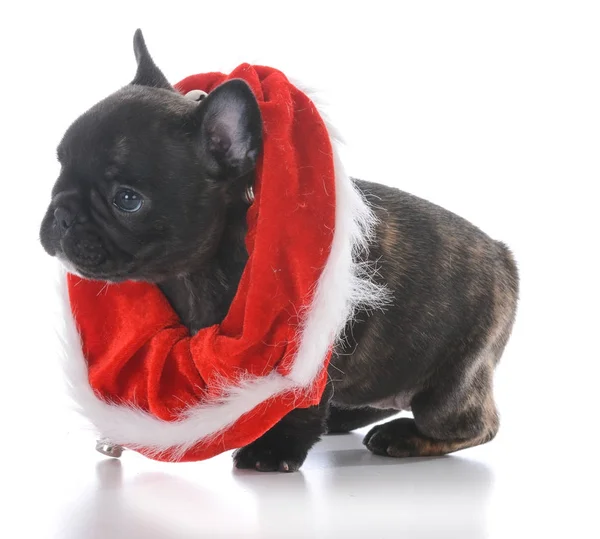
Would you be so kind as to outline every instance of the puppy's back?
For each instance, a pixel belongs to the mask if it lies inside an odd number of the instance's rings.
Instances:
[[[344,386],[354,386],[368,364],[378,385],[386,386],[384,379],[394,380],[395,388],[410,390],[420,387],[440,365],[477,357],[485,349],[494,350],[488,356],[493,364],[497,362],[510,334],[516,311],[518,291],[518,273],[512,254],[506,245],[493,239],[468,221],[432,203],[398,189],[355,179],[356,185],[371,205],[379,220],[374,240],[369,253],[369,260],[376,269],[376,279],[389,290],[391,298],[386,310],[359,314],[349,334],[348,343],[335,363],[347,374],[336,390],[340,400],[344,402]],[[352,361],[344,359],[343,354],[354,350]]]

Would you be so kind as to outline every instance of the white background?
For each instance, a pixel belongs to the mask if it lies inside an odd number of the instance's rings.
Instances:
[[[431,2],[211,2],[198,0],[194,3],[160,2],[3,3],[0,16],[2,166],[0,228],[2,250],[0,316],[3,349],[1,385],[0,536],[45,538],[340,537],[598,537],[598,384],[599,373],[598,194],[600,170],[600,3],[575,1]],[[329,114],[346,139],[345,163],[353,175],[399,187],[453,210],[511,246],[521,267],[522,295],[516,328],[497,374],[496,394],[502,416],[501,432],[492,443],[441,459],[402,461],[374,457],[361,447],[359,434],[329,438],[314,449],[300,474],[274,475],[232,472],[228,454],[198,464],[162,465],[127,452],[121,462],[104,460],[94,450],[94,435],[78,430],[79,421],[66,409],[53,331],[52,262],[37,243],[38,228],[58,169],[53,152],[67,125],[89,106],[132,79],[135,67],[131,41],[136,27],[143,28],[152,55],[172,82],[199,71],[229,71],[242,62],[269,64],[320,90]]]

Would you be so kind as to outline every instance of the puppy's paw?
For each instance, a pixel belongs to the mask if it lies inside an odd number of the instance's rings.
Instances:
[[[383,424],[377,425],[370,430],[363,440],[363,444],[373,453],[377,455],[396,457],[410,457],[423,455],[423,445],[424,439],[417,429],[414,420],[409,418],[400,418]]]
[[[268,446],[262,443],[260,439],[247,446],[234,451],[233,458],[236,468],[243,469],[253,469],[262,472],[272,472],[277,471],[286,473],[298,471],[306,458],[308,452],[285,445],[274,445]]]

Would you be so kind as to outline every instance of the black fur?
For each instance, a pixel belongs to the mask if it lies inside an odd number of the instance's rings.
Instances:
[[[47,252],[64,260],[71,268],[86,277],[114,281],[133,279],[157,282],[192,332],[223,320],[237,287],[247,256],[244,246],[246,203],[242,192],[252,180],[255,161],[261,145],[261,124],[259,108],[249,88],[242,81],[232,81],[215,90],[199,104],[176,94],[150,57],[140,32],[134,37],[138,68],[134,81],[88,111],[70,127],[58,149],[62,169],[52,193],[52,200],[41,227],[41,241]],[[498,418],[492,395],[492,374],[509,336],[515,316],[518,291],[518,272],[509,250],[466,221],[440,207],[393,188],[357,180],[355,184],[375,210],[380,221],[368,258],[378,266],[377,280],[388,287],[393,299],[384,311],[360,312],[334,353],[329,371],[330,382],[319,406],[294,411],[258,440],[233,455],[237,466],[262,470],[294,471],[300,467],[311,447],[325,432],[344,432],[381,420],[404,408],[412,408],[414,419],[395,420],[374,428],[364,440],[372,452],[394,456],[443,454],[488,441],[498,430]],[[136,213],[125,213],[114,206],[114,193],[126,186],[143,196],[143,207]],[[236,125],[230,125],[233,110]]]

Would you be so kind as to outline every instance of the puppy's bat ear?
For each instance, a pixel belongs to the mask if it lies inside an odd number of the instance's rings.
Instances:
[[[135,33],[133,42],[134,46],[134,51],[137,64],[137,71],[135,77],[131,83],[132,84],[173,90],[167,79],[156,65],[149,53],[141,30],[137,29]]]
[[[246,82],[240,79],[234,79],[219,86],[200,102],[196,110],[200,158],[213,176],[232,179],[242,176],[255,167],[258,155],[262,148],[262,120],[258,103],[252,91]]]

